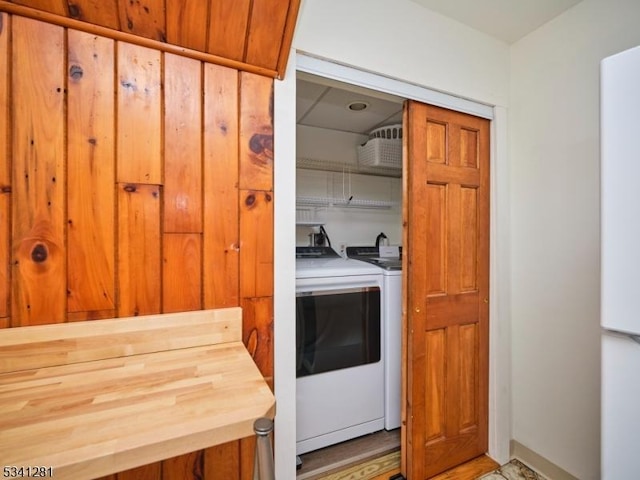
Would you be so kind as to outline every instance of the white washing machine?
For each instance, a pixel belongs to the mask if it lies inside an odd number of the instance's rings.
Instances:
[[[298,455],[383,429],[384,425],[384,333],[383,329],[384,303],[384,282],[380,269],[356,260],[344,259],[328,247],[297,247],[296,272],[296,406],[296,449]]]
[[[376,266],[381,270],[383,277],[383,309],[384,351],[385,363],[384,367],[385,429],[390,430],[401,427],[401,361],[402,339],[402,267],[400,257],[380,257],[378,247],[365,246],[363,247],[348,247],[346,252],[348,257],[366,262]]]

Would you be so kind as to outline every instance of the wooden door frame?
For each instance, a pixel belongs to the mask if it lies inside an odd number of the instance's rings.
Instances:
[[[509,188],[507,154],[507,109],[503,106],[490,106],[355,68],[308,56],[294,51],[290,57],[288,70],[284,80],[275,82],[275,98],[274,141],[277,146],[275,166],[275,220],[278,226],[275,230],[274,254],[275,293],[274,297],[275,387],[278,408],[275,443],[276,470],[278,478],[289,479],[295,474],[295,374],[292,368],[295,357],[295,341],[291,332],[295,332],[295,312],[293,308],[295,296],[295,261],[291,253],[295,246],[295,190],[290,187],[295,184],[295,144],[296,70],[394,95],[480,116],[491,118],[490,196],[491,200],[490,217],[490,319],[489,406],[489,455],[500,463],[508,462],[511,426],[510,375],[509,276]]]

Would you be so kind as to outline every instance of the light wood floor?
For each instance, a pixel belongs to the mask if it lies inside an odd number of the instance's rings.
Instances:
[[[383,456],[400,448],[400,429],[378,432],[334,445],[302,455],[302,468],[298,470],[296,480],[319,480],[323,476],[375,458]]]
[[[327,475],[341,471],[358,464],[381,457],[400,448],[400,429],[389,432],[385,431],[372,434],[315,451],[301,456],[303,463],[302,467],[297,474],[297,480],[320,480]],[[498,468],[499,464],[487,456],[483,455],[464,464],[430,479],[431,480],[474,480]],[[395,475],[400,473],[400,467],[396,468],[370,480],[388,480]]]
[[[466,463],[432,478],[431,480],[474,480],[494,470],[500,466],[499,464],[486,455],[483,455]]]
[[[475,480],[499,467],[499,464],[486,455],[483,455],[453,469],[431,478],[430,480]],[[388,480],[395,475],[400,474],[400,468],[398,468],[371,479],[369,480]]]

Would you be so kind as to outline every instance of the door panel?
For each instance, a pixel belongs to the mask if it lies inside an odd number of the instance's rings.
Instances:
[[[461,208],[460,215],[464,228],[461,232],[461,247],[460,252],[461,262],[461,290],[465,292],[477,291],[477,272],[478,254],[477,250],[478,228],[477,212],[478,200],[478,190],[475,188],[469,188],[463,187],[461,190]]]
[[[427,185],[425,195],[427,207],[426,226],[426,241],[424,245],[426,256],[431,262],[431,267],[427,273],[427,293],[431,295],[444,294],[446,290],[446,217],[447,205],[446,201],[447,195],[447,189],[446,185],[432,185]]]
[[[426,160],[431,163],[446,164],[447,159],[446,148],[447,124],[431,120],[427,120],[426,125],[427,142],[426,149]]]
[[[407,102],[405,109],[405,173],[406,193],[404,215],[407,283],[406,298],[406,327],[405,432],[404,474],[410,480],[423,480],[485,453],[488,442],[488,327],[489,243],[489,121],[468,115],[414,102]]]
[[[459,398],[460,422],[460,430],[464,431],[475,428],[478,423],[478,418],[477,401],[478,397],[477,386],[478,375],[477,366],[478,365],[476,348],[477,344],[477,324],[473,323],[459,327],[460,374],[460,394]]]
[[[446,436],[445,413],[445,394],[446,390],[445,379],[445,368],[446,360],[445,356],[446,348],[446,334],[445,329],[439,329],[428,332],[426,336],[426,345],[425,349],[428,353],[426,359],[426,389],[429,393],[429,397],[425,403],[426,412],[425,435],[427,444],[438,442]]]
[[[461,128],[460,135],[461,146],[460,153],[461,165],[467,167],[478,168],[478,161],[479,157],[477,148],[479,144],[478,136],[479,132],[476,130]]]

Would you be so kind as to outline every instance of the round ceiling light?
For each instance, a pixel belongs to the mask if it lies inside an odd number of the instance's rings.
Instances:
[[[354,101],[347,104],[347,108],[350,110],[355,112],[359,112],[365,110],[369,107],[369,103],[362,101]]]

